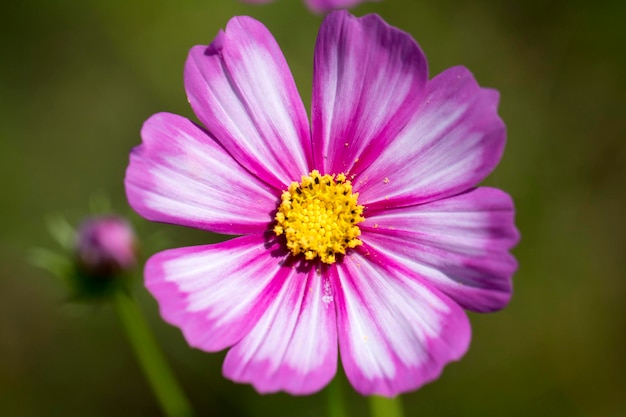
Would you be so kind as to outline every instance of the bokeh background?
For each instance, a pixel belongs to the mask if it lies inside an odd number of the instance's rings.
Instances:
[[[439,380],[403,397],[407,416],[626,416],[626,221],[626,117],[626,1],[612,1],[386,0],[355,8],[354,13],[378,12],[390,23],[412,33],[427,54],[432,75],[458,63],[469,67],[481,84],[501,90],[501,114],[508,127],[508,143],[503,161],[487,182],[513,194],[522,241],[515,251],[520,263],[513,301],[507,309],[492,315],[472,314],[473,344],[463,360],[448,366]],[[109,0],[28,0],[3,3],[0,21],[0,416],[162,416],[137,364],[113,309],[106,305],[88,306],[67,303],[67,292],[53,276],[28,264],[29,249],[56,246],[46,227],[46,217],[58,213],[74,223],[87,213],[92,195],[105,193],[119,213],[132,214],[124,198],[123,178],[130,148],[140,143],[139,130],[143,121],[155,112],[168,111],[193,117],[182,87],[182,67],[190,46],[209,42],[234,14],[249,14],[265,22],[280,43],[306,103],[310,102],[313,48],[321,17],[310,14],[299,0],[281,0],[265,6],[244,5],[234,0],[135,1]],[[256,394],[250,386],[234,384],[220,376],[223,353],[207,354],[188,348],[179,331],[160,321],[156,304],[136,279],[135,288],[139,303],[199,416],[325,416],[325,393],[304,397]],[[218,237],[177,227],[151,223],[133,215],[148,256],[156,246],[153,236],[167,234],[170,247],[217,241]],[[367,403],[339,376],[352,415],[367,415]]]

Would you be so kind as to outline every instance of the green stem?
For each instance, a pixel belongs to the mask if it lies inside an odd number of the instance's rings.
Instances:
[[[327,393],[328,405],[329,417],[347,417],[345,406],[343,399],[341,387],[341,382],[336,375],[326,389]]]
[[[371,417],[403,417],[403,410],[400,396],[393,398],[389,398],[377,396],[370,396],[369,398],[371,414]]]
[[[115,297],[115,306],[139,363],[153,391],[167,417],[193,417],[193,412],[191,406],[167,364],[155,340],[138,307],[131,296],[120,290]]]

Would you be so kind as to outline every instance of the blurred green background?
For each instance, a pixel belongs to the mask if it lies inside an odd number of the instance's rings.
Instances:
[[[432,75],[458,63],[470,67],[480,84],[501,90],[501,114],[508,126],[508,144],[502,163],[487,182],[511,192],[517,204],[517,222],[523,238],[515,253],[519,260],[514,299],[507,309],[492,315],[471,314],[474,338],[466,358],[447,367],[439,380],[403,397],[407,416],[626,416],[626,254],[626,191],[626,29],[626,2],[462,0],[386,0],[354,9],[354,13],[378,12],[390,23],[412,33],[427,54]],[[161,413],[137,365],[114,311],[108,306],[78,306],[65,302],[67,293],[57,280],[26,262],[32,247],[56,247],[44,224],[49,214],[62,214],[74,223],[87,213],[89,197],[98,192],[106,193],[120,213],[130,213],[123,192],[123,178],[130,148],[140,143],[139,130],[143,121],[155,112],[168,111],[192,117],[182,86],[182,68],[189,47],[208,43],[233,14],[249,14],[263,21],[277,38],[293,71],[305,103],[310,103],[313,48],[321,17],[310,14],[299,0],[281,0],[266,6],[243,5],[234,0],[138,1],[106,0],[69,1],[27,0],[4,3],[0,18],[0,181],[0,416],[157,416]],[[235,384],[221,377],[222,354],[207,354],[188,348],[179,331],[161,322],[154,302],[137,280],[135,287],[141,306],[200,416],[325,416],[324,392],[308,397],[256,394],[250,386]],[[171,226],[152,224],[133,216],[142,238],[150,240],[155,233],[167,233],[171,247],[216,241],[216,236]],[[340,377],[352,415],[367,415],[366,402]]]

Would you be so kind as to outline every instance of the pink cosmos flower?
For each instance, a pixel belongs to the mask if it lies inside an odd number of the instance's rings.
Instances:
[[[413,38],[374,15],[357,18],[343,11],[330,13],[322,24],[315,49],[311,125],[283,55],[271,34],[262,24],[249,17],[234,17],[209,46],[192,47],[184,69],[185,88],[191,105],[203,127],[183,117],[167,113],[156,114],[146,121],[141,132],[143,143],[132,151],[125,182],[130,204],[147,219],[240,236],[219,244],[166,250],[150,258],[145,269],[146,286],[158,301],[163,319],[181,329],[190,345],[206,351],[219,351],[229,347],[222,371],[236,382],[250,383],[261,393],[283,390],[296,395],[319,391],[334,377],[339,353],[346,375],[359,393],[393,396],[437,379],[446,363],[460,358],[468,348],[471,328],[463,308],[484,313],[502,308],[509,302],[516,261],[508,252],[518,240],[511,197],[497,189],[477,186],[499,163],[505,143],[505,127],[497,112],[498,92],[479,87],[470,72],[461,66],[449,69],[428,81],[427,60]]]
[[[380,1],[378,0],[305,0],[306,3],[311,10],[317,13],[323,13],[335,9],[349,8],[357,5],[366,1]],[[240,0],[249,3],[263,4],[272,2],[274,0]]]

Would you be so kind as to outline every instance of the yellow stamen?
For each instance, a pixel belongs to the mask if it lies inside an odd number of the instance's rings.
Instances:
[[[303,175],[300,183],[293,182],[281,197],[281,203],[275,218],[277,223],[274,229],[275,234],[279,236],[284,234],[287,242],[287,247],[293,255],[303,254],[306,260],[313,260],[318,257],[323,262],[329,264],[336,262],[336,254],[346,254],[346,249],[361,245],[362,241],[358,238],[361,233],[357,224],[363,221],[363,206],[357,204],[358,193],[353,193],[351,183],[344,174],[332,175],[320,175],[319,171],[314,170],[308,175]]]

